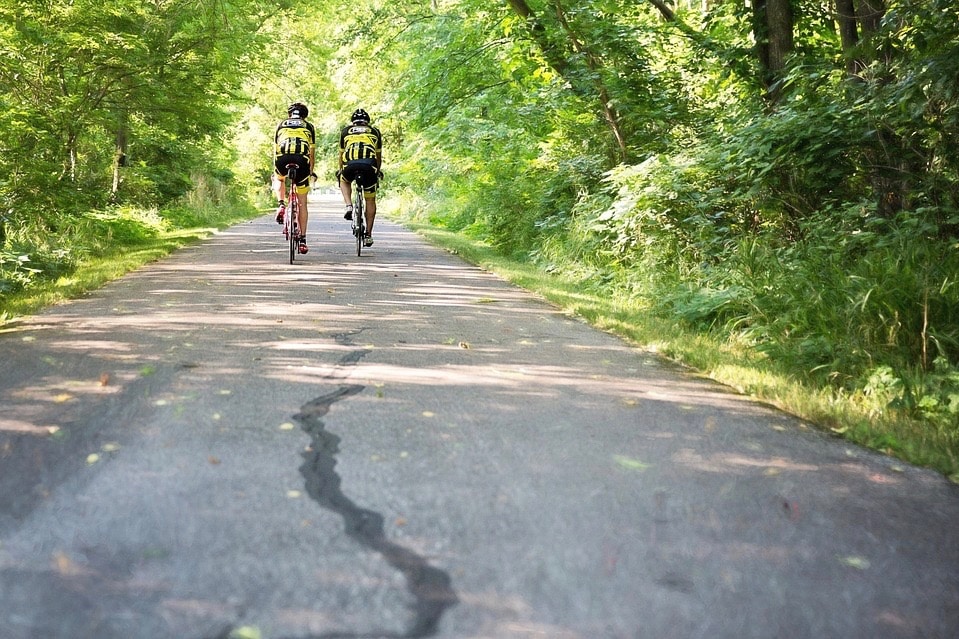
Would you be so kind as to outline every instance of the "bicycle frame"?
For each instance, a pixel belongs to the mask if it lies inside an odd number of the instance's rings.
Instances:
[[[289,263],[293,264],[299,249],[300,240],[298,224],[299,208],[299,202],[296,192],[296,164],[287,164],[287,200],[288,204],[287,213],[284,222],[284,234],[289,243]]]
[[[356,252],[357,256],[361,256],[366,230],[366,205],[365,194],[361,185],[358,179],[354,178],[351,183],[353,212],[352,221],[352,230],[356,243]]]

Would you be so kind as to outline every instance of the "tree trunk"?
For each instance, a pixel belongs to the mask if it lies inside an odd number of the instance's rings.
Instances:
[[[790,0],[766,0],[766,16],[768,28],[769,46],[769,71],[776,75],[776,80],[781,80],[788,56],[792,53],[794,47],[793,40],[793,31],[794,19]]]
[[[757,57],[760,64],[760,80],[766,91],[766,99],[774,105],[779,99],[787,58],[793,50],[793,33],[794,19],[790,0],[753,0],[753,26]]]
[[[863,68],[862,62],[857,58],[856,50],[859,40],[859,35],[854,0],[836,0],[836,13],[842,49],[844,55],[846,70],[849,75],[857,75]]]
[[[881,21],[885,13],[885,4],[884,0],[858,0],[856,14],[859,22],[861,26],[864,37],[870,36],[876,33],[880,27]]]

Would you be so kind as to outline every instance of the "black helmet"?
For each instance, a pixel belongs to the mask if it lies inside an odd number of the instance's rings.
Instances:
[[[361,109],[356,109],[353,113],[351,117],[351,122],[362,122],[369,123],[371,119],[369,115],[365,110]]]
[[[288,108],[288,115],[291,117],[297,117],[304,118],[308,117],[309,111],[308,107],[304,104],[300,102],[293,102]]]

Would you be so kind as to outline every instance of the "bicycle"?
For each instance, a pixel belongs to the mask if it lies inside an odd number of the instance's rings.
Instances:
[[[289,263],[293,265],[296,254],[298,254],[301,241],[298,225],[299,209],[299,203],[296,192],[296,174],[297,164],[291,163],[286,165],[287,173],[286,177],[288,190],[287,197],[288,206],[284,220],[284,228],[283,232],[285,237],[289,243]]]
[[[361,256],[366,234],[366,204],[364,191],[357,176],[351,182],[353,211],[351,223],[351,229],[356,241],[356,253],[358,257]]]

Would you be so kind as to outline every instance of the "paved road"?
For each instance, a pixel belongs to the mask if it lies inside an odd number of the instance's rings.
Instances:
[[[284,262],[285,246],[269,218],[238,226],[124,278],[83,299],[51,309],[0,333],[0,635],[5,639],[142,639],[430,637],[457,638],[654,638],[955,637],[959,632],[959,491],[940,477],[819,434],[799,421],[681,370],[558,312],[542,301],[429,245],[395,225],[380,221],[376,245],[359,259],[331,200],[313,205],[312,253],[292,266]]]

